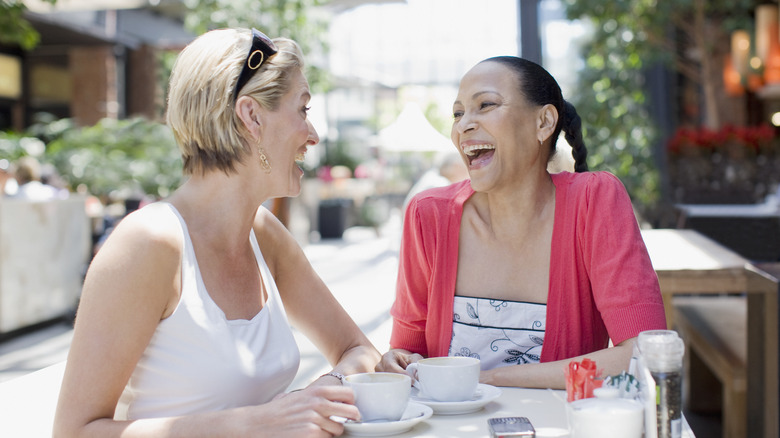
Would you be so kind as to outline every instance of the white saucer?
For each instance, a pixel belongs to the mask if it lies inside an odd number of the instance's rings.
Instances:
[[[452,415],[468,413],[477,411],[484,407],[486,404],[500,396],[502,392],[499,388],[486,384],[478,384],[473,397],[469,400],[458,402],[442,402],[419,396],[419,390],[413,386],[411,394],[411,400],[428,406],[433,409],[434,413],[440,415]]]
[[[408,431],[418,423],[431,417],[433,409],[423,404],[410,401],[401,419],[397,421],[390,421],[368,422],[364,423],[358,422],[348,422],[344,423],[345,430],[347,435],[356,436],[383,436],[399,434]]]

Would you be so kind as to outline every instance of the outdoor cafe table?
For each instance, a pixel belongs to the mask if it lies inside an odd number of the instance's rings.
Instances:
[[[492,417],[515,416],[525,416],[531,421],[537,432],[537,437],[569,437],[565,392],[542,389],[510,388],[502,387],[500,396],[475,412],[458,415],[435,415],[415,425],[411,430],[393,436],[399,438],[415,437],[422,438],[489,438],[487,420]],[[52,423],[64,366],[64,362],[0,384],[0,437],[15,437],[34,438],[51,436]],[[695,438],[688,425],[684,420],[683,425],[683,438]]]
[[[778,437],[778,286],[772,277],[750,264],[748,260],[696,231],[685,229],[658,229],[641,231],[659,281],[670,329],[674,326],[672,297],[679,294],[694,295],[712,295],[732,293],[745,294],[747,301],[747,376],[748,380],[747,401],[748,424],[758,432],[752,436]]]
[[[527,417],[535,429],[537,438],[567,437],[571,436],[568,426],[566,395],[565,391],[559,390],[502,387],[500,396],[487,404],[481,409],[471,413],[456,415],[439,415],[435,414],[426,420],[417,424],[410,431],[391,436],[398,438],[490,438],[487,423],[488,419],[496,417]],[[682,438],[696,438],[683,416],[683,431]]]

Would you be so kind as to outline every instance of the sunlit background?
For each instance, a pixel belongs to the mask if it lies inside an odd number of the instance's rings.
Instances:
[[[409,102],[419,107],[436,129],[448,137],[451,118],[451,109],[460,79],[466,71],[480,61],[493,56],[521,54],[518,1],[514,0],[409,0],[405,2],[393,2],[360,6],[335,15],[330,21],[328,34],[329,54],[324,66],[335,79],[335,88],[327,95],[315,96],[312,117],[318,130],[328,148],[341,139],[351,146],[350,154],[365,156],[380,142],[372,131],[372,123],[378,130],[390,125]],[[584,35],[585,28],[583,24],[565,19],[562,3],[558,0],[544,0],[539,3],[539,17],[543,64],[558,80],[566,97],[576,85],[576,72],[583,64],[576,41]],[[312,162],[322,160],[321,150],[310,155]]]
[[[360,325],[384,340],[397,265],[398,236],[405,197],[455,149],[449,139],[451,108],[460,77],[477,62],[495,55],[518,55],[540,62],[560,83],[565,98],[574,103],[581,117],[590,170],[611,171],[625,185],[642,228],[692,228],[769,272],[780,270],[780,45],[778,0],[210,0],[1,0],[0,9],[0,182],[11,195],[13,164],[26,155],[43,163],[49,182],[63,187],[69,198],[44,211],[31,202],[0,209],[0,244],[13,256],[0,261],[0,335],[69,315],[79,296],[84,269],[114,223],[139,206],[168,196],[182,181],[180,155],[165,120],[167,81],[176,54],[197,35],[217,27],[257,27],[271,36],[294,38],[303,47],[313,96],[310,115],[322,141],[307,153],[301,196],[268,201],[268,205],[306,249],[308,256],[329,286],[347,302]],[[763,376],[749,384],[753,399],[759,386],[777,385],[776,334],[747,340],[775,342]],[[777,391],[768,388],[763,419],[750,417],[748,429],[777,428]],[[32,370],[43,355],[31,353],[35,361],[5,372],[14,375]],[[12,359],[0,352],[0,374]],[[561,139],[558,158],[567,155]],[[725,419],[737,410],[722,409]],[[744,392],[744,382],[732,386]]]

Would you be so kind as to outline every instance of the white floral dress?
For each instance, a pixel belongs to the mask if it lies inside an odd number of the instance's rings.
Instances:
[[[452,336],[448,356],[466,356],[480,358],[482,370],[517,364],[539,363],[544,339],[546,319],[546,305],[537,303],[510,301],[460,296],[454,296]]]

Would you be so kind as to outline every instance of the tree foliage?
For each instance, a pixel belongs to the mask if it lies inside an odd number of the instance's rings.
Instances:
[[[17,45],[26,50],[31,50],[40,42],[40,35],[33,27],[29,21],[24,18],[24,13],[28,10],[21,0],[0,0],[0,43],[11,45]],[[57,0],[44,0],[53,5]]]
[[[613,1],[591,0],[564,0],[568,18],[583,20],[592,28],[591,38],[583,46],[584,67],[580,73],[576,95],[571,98],[582,118],[590,152],[589,163],[592,169],[609,170],[622,179],[640,212],[647,213],[660,198],[659,176],[653,160],[653,145],[661,140],[658,130],[649,113],[645,71],[654,64],[661,63],[699,86],[702,90],[700,101],[705,116],[717,117],[717,109],[707,92],[712,89],[713,68],[715,55],[728,41],[722,41],[729,30],[747,26],[750,12],[757,2],[750,0],[619,0]]]
[[[47,144],[46,160],[50,161],[74,188],[84,183],[94,195],[105,196],[118,192],[119,197],[130,198],[144,194],[160,197],[168,196],[183,181],[181,157],[169,126],[139,118],[121,120],[103,119],[93,126],[69,129]]]
[[[585,66],[579,73],[577,91],[570,99],[580,114],[589,151],[589,167],[593,170],[607,170],[619,177],[626,187],[634,202],[641,211],[650,208],[659,198],[658,173],[652,158],[652,146],[657,134],[648,112],[643,73],[645,62],[640,34],[626,6],[629,2],[602,2],[598,0],[567,0],[567,13],[571,19],[588,19],[592,26],[592,36],[582,47]]]
[[[325,34],[327,30],[327,22],[323,12],[317,8],[322,2],[321,0],[183,0],[189,10],[184,24],[197,35],[212,29],[227,27],[241,27],[250,28],[255,27],[271,37],[285,37],[294,40],[301,46],[307,61],[307,77],[314,92],[323,90],[327,85],[326,76],[319,61],[326,53],[328,48],[325,42]]]
[[[71,119],[45,120],[35,124],[22,133],[0,132],[0,158],[15,162],[20,156],[31,155],[43,163],[53,165],[72,190],[83,184],[91,194],[102,197],[130,198],[146,194],[158,197],[165,197],[178,187],[183,180],[181,158],[170,129],[165,125],[140,118],[122,120],[104,119],[92,126],[78,128]]]

